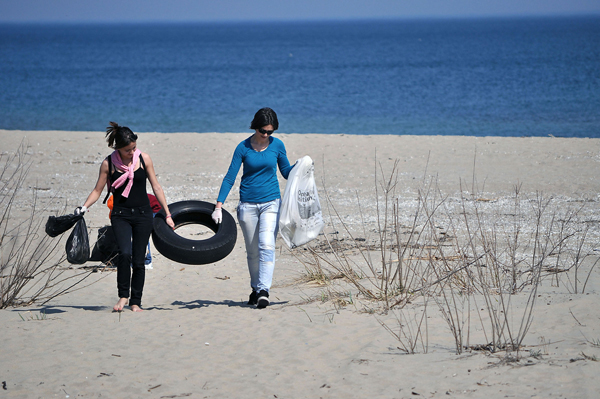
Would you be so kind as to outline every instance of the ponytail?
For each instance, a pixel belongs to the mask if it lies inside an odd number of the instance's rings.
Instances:
[[[111,121],[110,126],[106,128],[106,135],[105,137],[110,148],[117,149],[125,147],[131,143],[137,141],[137,135],[132,132],[129,128],[124,126],[120,126],[116,123]]]

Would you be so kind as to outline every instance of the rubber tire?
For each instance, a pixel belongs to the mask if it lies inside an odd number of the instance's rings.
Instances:
[[[200,224],[209,228],[216,233],[213,237],[203,240],[192,240],[180,236],[166,224],[166,211],[162,210],[154,217],[152,238],[155,247],[162,255],[175,262],[192,265],[200,265],[214,263],[224,258],[231,253],[235,245],[237,237],[237,227],[234,218],[223,208],[222,213],[222,222],[218,225],[212,220],[211,215],[215,208],[215,205],[207,202],[195,200],[190,200],[169,204],[169,210],[176,229],[189,224]]]

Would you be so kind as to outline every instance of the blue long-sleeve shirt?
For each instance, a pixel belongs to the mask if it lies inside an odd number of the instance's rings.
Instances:
[[[275,137],[269,137],[270,143],[266,149],[260,152],[256,151],[251,147],[251,137],[238,144],[235,150],[227,173],[222,182],[217,201],[224,203],[234,183],[240,167],[243,163],[243,172],[240,185],[240,198],[241,202],[261,203],[271,201],[281,197],[277,174],[277,167],[286,180],[292,168],[289,162],[283,142]]]

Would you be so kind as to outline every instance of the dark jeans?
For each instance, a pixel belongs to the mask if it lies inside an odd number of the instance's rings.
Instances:
[[[117,285],[119,298],[130,298],[129,302],[129,306],[135,305],[140,306],[145,278],[145,266],[144,264],[145,252],[153,226],[153,213],[150,205],[136,208],[114,208],[111,215],[111,222],[116,241],[119,247],[120,253],[117,264]]]

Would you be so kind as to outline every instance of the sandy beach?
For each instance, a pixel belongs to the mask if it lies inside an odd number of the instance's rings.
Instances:
[[[0,398],[139,398],[455,398],[600,398],[600,383],[594,379],[600,370],[600,267],[592,268],[600,251],[600,139],[522,138],[442,136],[364,136],[275,133],[286,145],[290,162],[308,154],[313,160],[326,223],[325,234],[348,239],[349,233],[369,241],[377,228],[377,206],[382,200],[382,182],[397,166],[394,193],[403,226],[409,226],[417,200],[426,187],[435,187],[435,194],[450,204],[460,204],[460,198],[477,199],[486,213],[504,215],[516,189],[531,202],[542,195],[556,210],[577,209],[576,227],[587,232],[581,247],[587,255],[577,278],[571,271],[543,278],[536,294],[533,318],[517,360],[505,351],[490,352],[465,349],[459,355],[443,313],[433,301],[427,306],[427,349],[420,343],[415,354],[408,354],[382,323],[396,330],[401,309],[384,312],[380,303],[362,297],[349,286],[345,302],[327,300],[327,287],[308,280],[304,263],[279,240],[271,306],[261,311],[245,305],[250,289],[241,230],[234,251],[222,261],[203,266],[185,265],[168,260],[153,248],[153,269],[147,271],[142,314],[111,312],[117,296],[115,270],[101,269],[71,291],[43,305],[0,309]],[[80,207],[95,184],[100,163],[110,153],[102,132],[26,131],[0,130],[1,154],[12,154],[24,142],[32,165],[10,218],[19,221],[30,216],[32,191],[37,194],[39,218]],[[251,134],[139,133],[138,147],[152,157],[158,177],[169,202],[193,199],[214,202],[236,145]],[[97,202],[86,216],[92,244],[99,228],[109,223],[107,207]],[[482,329],[472,322],[470,345],[487,345]],[[527,303],[529,288],[514,296],[510,306],[517,313]],[[240,177],[223,207],[235,215]],[[89,270],[65,263],[66,275]],[[424,311],[418,298],[403,311]],[[322,236],[308,245],[316,246],[326,241]],[[575,294],[574,278],[581,281]],[[59,237],[63,249],[67,234]],[[282,194],[286,180],[279,179]]]

